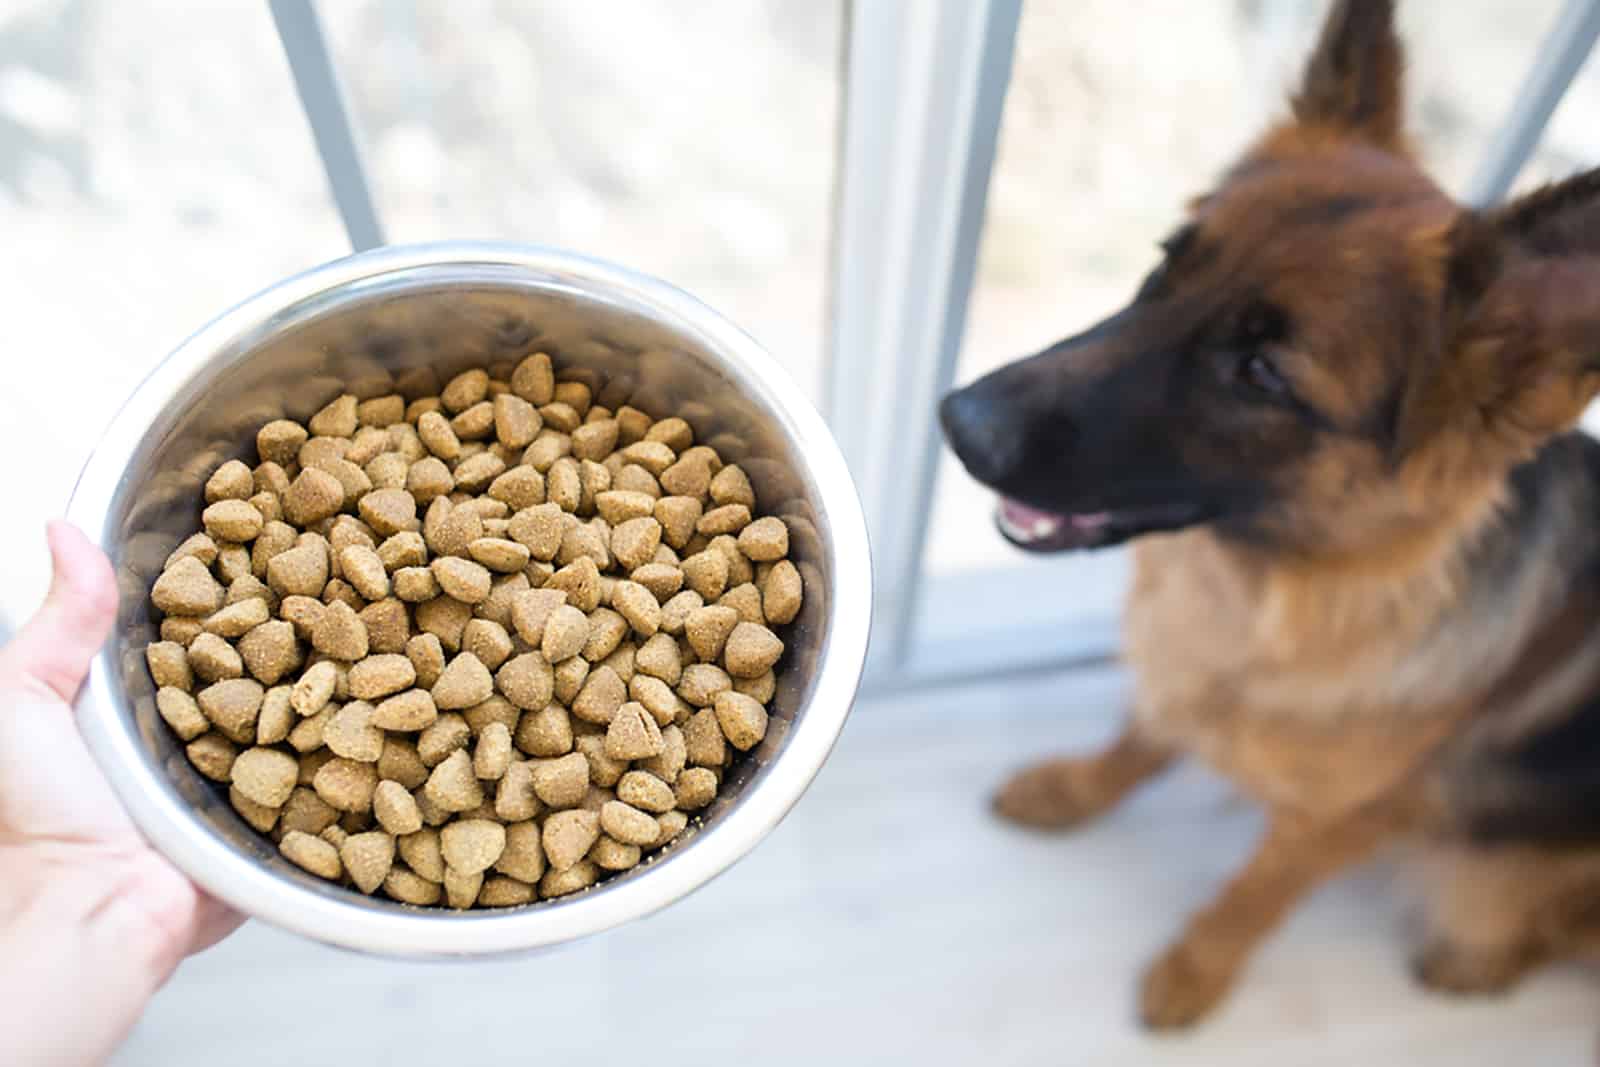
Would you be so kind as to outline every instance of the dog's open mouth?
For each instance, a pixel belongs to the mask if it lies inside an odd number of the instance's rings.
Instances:
[[[1003,497],[996,510],[996,523],[1003,536],[1014,545],[1028,551],[1043,553],[1108,547],[1145,534],[1172,531],[1192,525],[1202,520],[1201,508],[1191,506],[1175,505],[1068,513],[1046,511]]]

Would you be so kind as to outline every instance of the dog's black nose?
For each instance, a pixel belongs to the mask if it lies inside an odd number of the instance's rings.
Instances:
[[[1015,413],[997,407],[981,383],[946,395],[940,406],[940,419],[946,438],[954,452],[974,478],[992,486],[999,485],[1016,473],[1024,458],[1024,434]]]

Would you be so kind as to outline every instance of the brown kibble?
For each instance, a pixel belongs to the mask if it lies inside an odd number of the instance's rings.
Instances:
[[[394,780],[407,789],[412,790],[420,788],[428,778],[429,770],[422,760],[415,745],[403,739],[390,736],[385,738],[383,753],[377,763],[381,778]]]
[[[404,862],[421,878],[432,883],[441,883],[445,873],[445,865],[441,848],[439,831],[429,826],[419,831],[397,839],[397,849]]]
[[[191,763],[206,777],[219,782],[228,782],[237,751],[236,746],[220,733],[210,731],[189,743],[185,751]]]
[[[593,526],[585,524],[569,524],[565,532],[555,561],[558,565],[565,566],[585,557],[593,561],[597,569],[606,569],[610,567],[612,559],[605,535]]]
[[[264,622],[250,630],[239,640],[238,651],[245,667],[254,678],[267,685],[276,684],[300,663],[300,654],[293,626],[281,619]]]
[[[514,646],[510,637],[501,624],[482,618],[474,618],[465,625],[462,637],[462,650],[475,656],[492,672],[500,667],[512,653]]]
[[[730,464],[722,468],[711,480],[709,491],[712,501],[719,506],[741,504],[751,509],[755,508],[756,498],[747,475],[738,465]]]
[[[565,512],[577,512],[582,499],[582,484],[577,461],[569,456],[556,460],[545,474],[547,500]]]
[[[494,809],[496,817],[507,823],[531,819],[542,812],[542,805],[534,789],[532,768],[527,762],[515,761],[508,766],[504,775],[500,778],[495,791]]]
[[[659,725],[665,726],[689,715],[691,710],[664,680],[639,672],[630,681],[628,687],[629,697],[644,706]]]
[[[547,427],[525,451],[522,458],[523,463],[546,475],[556,461],[571,453],[571,441],[569,436]]]
[[[283,620],[289,622],[293,627],[297,638],[308,641],[325,608],[321,601],[305,595],[291,595],[281,598],[279,606],[279,613]]]
[[[280,825],[285,832],[297,830],[314,836],[337,822],[339,813],[329,806],[311,789],[304,786],[296,786],[280,812]]]
[[[490,483],[487,492],[491,498],[505,503],[514,512],[535,507],[545,502],[546,492],[544,476],[535,468],[527,464],[513,465]]]
[[[346,662],[358,660],[366,656],[369,650],[369,642],[366,626],[346,602],[336,601],[328,606],[313,628],[311,640],[314,648],[330,658]]]
[[[694,436],[692,428],[684,418],[671,416],[654,423],[643,436],[645,440],[664,443],[676,453],[682,453],[693,445]]]
[[[599,462],[612,452],[616,445],[619,433],[619,426],[614,419],[601,419],[591,422],[587,422],[571,431],[573,455],[581,459]]]
[[[532,442],[542,426],[542,420],[532,403],[511,393],[495,396],[492,407],[494,427],[497,441],[510,448],[522,449]]]
[[[416,500],[405,488],[378,488],[364,493],[359,498],[358,509],[361,517],[379,537],[386,537],[413,530],[417,527]]]
[[[482,517],[475,509],[453,506],[448,498],[438,498],[431,503],[424,518],[422,533],[429,549],[437,556],[462,555],[466,550],[466,546],[483,535]]]
[[[329,560],[326,548],[319,543],[307,542],[273,556],[267,563],[267,582],[270,588],[281,597],[297,596],[319,597],[328,579]]]
[[[261,684],[251,679],[232,678],[219,681],[201,690],[196,697],[198,708],[210,722],[237,744],[251,744],[254,740],[256,719],[264,697],[264,690]]]
[[[428,567],[414,566],[398,569],[393,576],[393,591],[400,600],[407,603],[421,603],[431,600],[440,594],[440,588],[432,570]]]
[[[519,637],[531,646],[540,646],[543,640],[546,624],[552,613],[566,602],[566,594],[560,589],[531,589],[516,593],[511,600],[511,622]]]
[[[699,810],[707,805],[715,798],[718,786],[717,778],[714,772],[706,767],[699,766],[685,770],[680,776],[676,786],[675,795],[676,807],[686,811]]]
[[[706,495],[713,474],[704,461],[696,457],[683,456],[660,474],[659,479],[663,490],[671,495],[700,498]]]
[[[296,461],[300,449],[309,436],[305,428],[298,423],[280,419],[267,423],[258,431],[256,439],[257,453],[261,460],[286,466]]]
[[[574,807],[581,803],[587,792],[590,780],[590,763],[580,752],[571,754],[544,762],[536,762],[532,768],[533,789],[539,800],[554,809],[562,809]]]
[[[636,770],[625,773],[616,786],[618,800],[638,810],[653,814],[660,814],[672,809],[675,805],[674,791],[666,782],[652,774],[642,770]]]
[[[479,564],[493,571],[504,573],[521,571],[528,564],[531,554],[528,547],[514,540],[485,537],[473,541],[467,547],[469,555]]]
[[[427,767],[435,767],[454,752],[467,746],[472,738],[471,729],[460,714],[453,712],[445,712],[419,734],[417,744],[419,757]]]
[[[448,462],[458,458],[461,451],[461,444],[448,419],[438,411],[422,413],[417,422],[417,434],[424,445],[437,459]]]
[[[514,370],[510,379],[510,387],[514,394],[536,406],[547,404],[553,400],[555,386],[552,362],[547,354],[541,352],[529,355]]]
[[[244,670],[242,658],[238,652],[222,638],[210,633],[201,633],[190,642],[187,652],[191,669],[196,676],[207,682],[241,677]]]
[[[324,727],[324,744],[337,755],[358,762],[376,763],[382,753],[384,738],[383,732],[372,723],[374,708],[366,702],[357,700],[346,704],[337,711]]]
[[[759,676],[774,666],[784,651],[784,644],[767,627],[747,622],[740,622],[728,637],[723,655],[724,665],[730,675],[749,678]]]
[[[472,369],[463,372],[451,379],[440,394],[441,403],[446,410],[455,413],[463,411],[485,400],[488,393],[489,379],[487,372],[481,369]]]
[[[396,848],[394,838],[387,833],[372,831],[350,835],[339,848],[339,858],[352,881],[361,892],[371,894],[383,884],[393,866]]]
[[[206,533],[215,540],[233,542],[247,542],[253,540],[260,532],[264,523],[263,517],[257,509],[245,500],[235,499],[223,499],[206,507],[202,514],[202,520]]]
[[[340,573],[367,601],[381,600],[390,594],[390,578],[382,560],[375,549],[364,545],[355,544],[346,547],[339,552]]]
[[[727,754],[726,739],[722,732],[713,709],[703,708],[692,715],[682,728],[686,758],[690,764],[705,767],[721,767],[725,761]]]
[[[416,681],[416,667],[406,655],[390,653],[369,656],[351,666],[348,677],[348,685],[351,696],[359,700],[373,701],[383,698],[410,688]],[[384,725],[384,729],[399,729],[403,728]]]
[[[763,614],[769,623],[780,625],[790,623],[797,616],[802,603],[802,581],[798,569],[788,559],[777,562],[767,576],[761,590]]]
[[[503,725],[509,731],[514,731],[521,717],[521,711],[502,697],[497,695],[482,703],[464,711],[463,718],[475,737],[480,736],[489,725],[496,723]]]
[[[569,604],[561,604],[551,611],[544,628],[541,643],[541,648],[545,659],[551,663],[558,663],[580,653],[588,639],[590,623],[584,612]]]
[[[764,707],[751,697],[730,690],[717,695],[714,704],[714,708],[718,723],[728,742],[741,751],[746,751],[758,744],[765,736],[769,718]]]
[[[652,516],[658,502],[646,493],[612,490],[608,490],[595,494],[595,504],[598,514],[614,527],[633,519]]]
[[[695,663],[684,668],[677,690],[680,697],[695,707],[708,707],[713,703],[717,694],[732,689],[731,679],[727,672],[713,664]]]
[[[765,624],[765,618],[762,608],[760,592],[754,584],[747,582],[730,589],[716,602],[720,605],[733,609],[740,620],[757,624]]]
[[[172,641],[157,641],[148,645],[145,650],[146,660],[156,687],[173,687],[186,691],[193,688],[193,676],[184,646]]]
[[[446,903],[449,908],[460,910],[468,909],[475,904],[485,879],[482,872],[467,874],[447,865],[443,882]]]
[[[554,666],[554,696],[556,701],[568,705],[575,699],[587,677],[590,664],[580,656],[574,656]]]
[[[416,686],[430,690],[442,673],[446,662],[441,642],[437,635],[430,632],[415,635],[408,640],[405,647],[405,655],[411,663],[416,674]]]
[[[753,520],[739,532],[737,539],[739,549],[749,559],[756,562],[770,562],[785,558],[789,549],[789,539],[787,526],[780,518],[769,516]]]
[[[629,763],[607,755],[605,749],[605,734],[584,734],[576,738],[574,744],[575,751],[582,755],[588,763],[591,788],[588,792],[592,795],[596,789],[607,790],[614,786],[629,768]],[[590,803],[590,799],[586,799],[583,805],[598,811],[598,805]]]
[[[629,625],[622,615],[612,609],[601,607],[588,614],[589,634],[580,653],[588,662],[597,663],[612,654],[629,632]]]
[[[685,621],[684,634],[690,645],[701,660],[711,662],[721,656],[726,642],[740,620],[738,613],[733,608],[721,605],[707,605],[690,612]]]
[[[152,588],[152,602],[163,614],[182,616],[209,616],[222,606],[225,592],[224,587],[213,578],[206,564],[194,556],[184,556],[167,566]]]
[[[373,762],[365,762],[339,757],[328,761],[316,772],[312,784],[319,797],[338,811],[359,813],[370,810],[373,796],[378,780],[377,770]]]
[[[479,874],[493,866],[503,853],[506,843],[506,828],[499,823],[483,819],[462,819],[445,826],[440,833],[441,850],[448,868],[467,875]]]
[[[675,782],[687,763],[686,746],[683,733],[678,725],[669,725],[662,729],[663,751],[658,756],[639,762],[639,768],[658,778],[669,785]]]
[[[312,416],[306,425],[313,436],[339,437],[351,437],[358,427],[357,398],[347,393],[338,397]]]
[[[547,561],[554,559],[561,546],[567,522],[559,506],[552,503],[542,503],[519,511],[511,518],[507,531],[510,537],[528,549],[532,558]]]
[[[681,569],[676,565],[658,562],[650,562],[634,570],[630,575],[630,579],[647,589],[656,600],[658,604],[667,600],[681,589],[684,579]]]
[[[325,725],[338,710],[338,705],[330,703],[320,711],[296,724],[290,731],[287,740],[291,747],[302,754],[311,753],[323,749]],[[328,755],[331,759],[333,754],[329,751]]]
[[[569,868],[583,859],[598,838],[600,830],[600,820],[596,813],[580,809],[554,812],[544,823],[541,842],[544,854],[551,868],[557,871]]]
[[[649,814],[620,801],[614,800],[604,804],[600,812],[600,826],[608,835],[625,844],[644,845],[653,843],[659,834],[659,827],[655,819]]]
[[[605,735],[605,751],[608,756],[619,761],[628,761],[656,756],[664,750],[660,729],[653,716],[640,704],[630,701],[621,705],[612,719]]]
[[[601,579],[595,560],[586,556],[555,572],[545,583],[545,588],[566,592],[568,604],[584,614],[599,606]]]
[[[762,675],[752,678],[737,678],[733,680],[733,691],[746,695],[764,705],[772,700],[776,689],[776,680],[773,672],[769,670]]]
[[[611,667],[602,666],[592,670],[572,705],[571,714],[584,721],[600,725],[610,724],[628,696],[626,686]]]
[[[727,587],[729,576],[729,569],[727,561],[723,554],[709,548],[684,559],[682,566],[685,584],[705,601],[715,601]]]
[[[754,581],[754,568],[739,549],[735,538],[725,533],[711,538],[707,549],[721,553],[728,565],[728,587],[732,588]]]
[[[636,442],[621,450],[622,457],[628,463],[640,466],[655,478],[659,478],[663,472],[677,461],[677,456],[670,447],[658,441],[652,441],[647,439],[643,441]]]
[[[472,653],[460,653],[454,657],[444,669],[431,689],[433,699],[438,708],[446,710],[457,710],[473,706],[489,698],[494,693],[494,680],[487,668]]]
[[[315,467],[306,467],[295,477],[281,501],[285,519],[296,526],[307,527],[338,513],[344,505],[345,491],[343,484],[333,474]]]
[[[431,906],[437,904],[441,896],[440,884],[420,878],[414,871],[397,866],[392,868],[383,883],[383,890],[389,896],[401,902],[415,906]]]
[[[661,632],[674,636],[682,634],[689,614],[704,605],[704,600],[696,591],[686,589],[675,595],[662,605]]]
[[[463,749],[458,748],[434,768],[423,788],[423,795],[428,801],[447,812],[463,812],[479,807],[484,801],[483,789],[473,772],[471,759]]]
[[[411,793],[399,781],[383,780],[376,787],[373,797],[373,809],[376,818],[385,831],[397,837],[417,832],[423,825],[421,813]]]
[[[553,672],[547,659],[539,653],[527,653],[515,657],[504,664],[495,676],[495,683],[503,695],[516,707],[529,710],[541,708],[548,704],[553,694]]]
[[[508,769],[512,760],[513,752],[510,732],[505,724],[497,722],[490,724],[480,733],[473,754],[473,766],[475,775],[481,780],[500,780]]]
[[[681,678],[682,661],[676,641],[668,634],[659,633],[646,640],[639,648],[635,656],[635,666],[637,671],[661,680],[670,686],[676,686]],[[684,624],[690,612],[686,612]]]
[[[491,590],[492,577],[488,569],[479,563],[457,557],[447,557],[434,560],[431,566],[432,573],[445,594],[466,604],[477,604],[487,599]]]
[[[742,504],[729,504],[720,506],[704,513],[696,525],[696,532],[709,537],[727,534],[734,534],[745,528],[751,521],[750,509]]]
[[[249,800],[268,808],[280,808],[287,802],[297,783],[298,766],[294,758],[286,753],[271,748],[253,747],[239,754],[232,762],[231,777],[233,786]]]
[[[682,810],[673,810],[656,817],[661,832],[656,841],[647,849],[657,849],[667,844],[684,831],[688,822],[688,817]]]
[[[206,717],[200,710],[194,698],[184,689],[168,686],[156,690],[156,708],[161,717],[183,741],[191,741],[207,731],[210,725]]]
[[[549,869],[538,884],[538,892],[543,899],[551,899],[577,892],[595,883],[600,875],[593,863],[586,859],[580,861],[565,869]]]
[[[662,528],[662,540],[674,549],[682,549],[694,535],[696,525],[704,512],[699,498],[683,496],[667,496],[655,502],[652,514]]]
[[[572,406],[559,399],[561,387],[558,383],[557,390],[557,399],[548,404],[542,405],[537,409],[546,425],[557,431],[570,434],[581,424],[581,416]]]
[[[442,459],[433,456],[427,456],[414,462],[408,467],[403,485],[405,491],[417,505],[425,506],[455,489],[455,479]]]
[[[523,715],[518,722],[514,738],[516,746],[527,755],[538,757],[554,757],[564,755],[572,750],[573,736],[569,712],[559,704],[548,704],[544,708]]]
[[[651,561],[661,541],[662,529],[660,523],[651,515],[626,520],[613,529],[609,548],[619,564],[630,571]]]
[[[383,395],[359,402],[356,410],[359,424],[364,427],[386,428],[404,420],[405,412],[405,398],[398,394]]]
[[[519,821],[506,826],[503,849],[494,864],[494,869],[527,884],[537,882],[544,873],[546,865],[541,830],[533,821]]]
[[[613,872],[627,870],[637,865],[641,858],[641,849],[637,846],[623,843],[603,834],[591,849],[588,858],[600,869]]]
[[[368,632],[370,651],[377,654],[393,654],[403,652],[411,635],[409,616],[404,603],[395,598],[389,598],[369,604],[359,612],[359,617]]]
[[[297,830],[288,832],[279,844],[280,852],[293,863],[310,873],[330,881],[339,879],[343,871],[338,849],[332,844],[318,837]]]

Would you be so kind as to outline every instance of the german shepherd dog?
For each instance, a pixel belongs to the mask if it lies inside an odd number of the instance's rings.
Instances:
[[[1130,304],[1096,326],[948,395],[939,412],[948,441],[970,473],[1002,496],[998,522],[1008,540],[1037,553],[1134,542],[1135,574],[1125,613],[1125,655],[1133,676],[1132,708],[1119,738],[1100,754],[1044,761],[1014,777],[995,797],[1000,814],[1036,828],[1070,828],[1098,815],[1181,756],[1201,758],[1266,807],[1267,823],[1253,856],[1142,976],[1140,1016],[1156,1029],[1191,1025],[1221,1000],[1259,943],[1312,887],[1395,840],[1411,844],[1425,874],[1425,918],[1414,970],[1427,986],[1458,992],[1499,991],[1541,963],[1600,949],[1600,444],[1570,430],[1600,386],[1600,169],[1487,211],[1458,206],[1416,165],[1402,125],[1402,58],[1390,0],[1337,0],[1328,17],[1286,121],[1268,131],[1191,209]]]

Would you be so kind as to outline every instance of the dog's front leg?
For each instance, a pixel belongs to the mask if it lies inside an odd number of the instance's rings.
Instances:
[[[1116,741],[1099,753],[1079,757],[1057,758],[1034,765],[1013,776],[994,797],[995,812],[1015,822],[1041,829],[1063,829],[1075,826],[1109,810],[1139,784],[1166,768],[1174,760],[1171,748],[1150,740],[1133,720],[1128,721]]]
[[[1171,1029],[1195,1023],[1223,998],[1258,943],[1277,926],[1304,894],[1349,865],[1366,858],[1390,831],[1387,822],[1361,817],[1325,822],[1272,812],[1266,832],[1250,859],[1211,903],[1192,917],[1182,935],[1145,971],[1140,990],[1140,1015],[1146,1026],[1156,1029]]]

